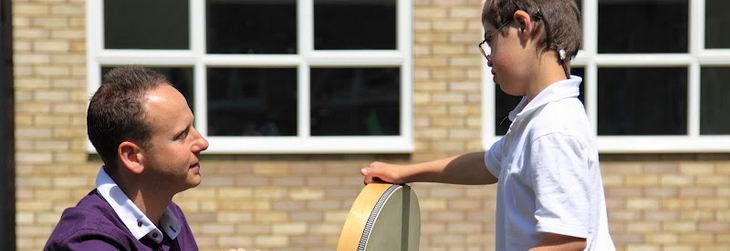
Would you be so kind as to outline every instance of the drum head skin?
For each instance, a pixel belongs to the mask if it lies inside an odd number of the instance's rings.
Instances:
[[[337,251],[374,251],[389,250],[412,251],[418,250],[420,235],[420,211],[417,196],[408,185],[374,183],[366,185],[355,200],[343,227],[337,247]]]

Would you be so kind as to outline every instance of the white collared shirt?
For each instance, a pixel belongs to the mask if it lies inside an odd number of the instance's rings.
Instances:
[[[158,244],[162,242],[163,238],[162,232],[148,218],[126,195],[110,176],[105,171],[104,166],[102,166],[96,178],[96,188],[99,193],[108,203],[137,240],[147,236]],[[160,219],[160,225],[170,239],[175,239],[180,231],[182,226],[168,206]]]
[[[498,179],[496,227],[496,250],[528,250],[538,243],[545,232],[584,238],[588,241],[586,250],[594,251],[615,250],[608,229],[605,201],[597,150],[595,146],[595,135],[586,115],[582,104],[577,97],[581,78],[574,76],[570,79],[556,82],[548,86],[529,102],[524,98],[508,116],[513,122],[505,136],[495,143],[485,155],[485,163],[490,172]]]

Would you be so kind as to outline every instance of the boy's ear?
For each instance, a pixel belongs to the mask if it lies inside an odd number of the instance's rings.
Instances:
[[[118,147],[118,156],[121,163],[120,168],[124,168],[134,174],[141,174],[144,170],[143,159],[144,161],[144,152],[140,146],[132,142],[128,141],[123,141]]]
[[[534,25],[534,20],[531,20],[531,18],[529,14],[523,10],[518,10],[513,14],[513,18],[518,26],[518,30],[519,30],[521,34],[519,35],[528,34],[532,34],[534,30],[535,26]]]

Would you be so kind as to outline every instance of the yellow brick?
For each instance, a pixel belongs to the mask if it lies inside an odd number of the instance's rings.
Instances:
[[[714,167],[713,165],[709,163],[695,162],[682,162],[684,163],[680,163],[680,173],[687,175],[710,175],[714,173]]]
[[[208,234],[212,234],[216,235],[221,234],[229,234],[234,233],[235,229],[233,224],[203,224],[202,227],[202,232]]]
[[[280,177],[288,175],[289,171],[288,166],[284,163],[260,162],[254,163],[253,171],[255,175],[270,177]]]
[[[34,192],[34,197],[42,199],[51,201],[60,200],[67,200],[71,199],[70,197],[70,193],[68,190],[62,189],[36,189]]]
[[[14,3],[13,10],[13,16],[41,16],[49,14],[49,6],[42,4],[34,4],[18,2],[19,3]]]
[[[696,204],[697,204],[694,200],[690,199],[666,199],[662,201],[662,207],[666,208],[667,209],[693,209],[697,207]]]
[[[16,212],[16,223],[19,225],[30,225],[34,223],[34,214],[29,212]]]
[[[674,244],[678,242],[679,240],[677,235],[676,234],[666,233],[659,233],[657,234],[646,234],[645,239],[648,243],[657,244]]]
[[[285,236],[278,235],[274,236],[256,236],[254,240],[254,243],[257,248],[280,248],[287,247],[289,244],[289,237]]]
[[[434,22],[432,25],[433,30],[436,31],[441,32],[445,32],[462,31],[466,29],[466,23],[462,21],[452,21],[441,20]]]
[[[219,188],[218,191],[218,195],[216,195],[220,198],[252,198],[253,196],[253,189],[251,188],[238,188],[226,187],[224,188]]]
[[[70,47],[70,45],[68,42],[59,40],[54,41],[48,40],[50,41],[35,41],[33,44],[33,49],[38,52],[65,52],[69,51]]]
[[[307,230],[307,224],[305,223],[276,223],[278,224],[273,224],[272,229],[272,233],[276,235],[290,235],[305,234]]]
[[[325,222],[329,222],[344,223],[347,217],[349,212],[345,211],[335,211],[333,212],[326,212],[325,215]]]
[[[219,245],[223,247],[237,248],[246,247],[251,247],[253,244],[253,238],[249,237],[245,237],[238,235],[231,235],[229,236],[218,236],[217,239]],[[198,237],[196,235],[196,240],[200,246],[200,241],[198,241]]]
[[[717,175],[713,176],[705,176],[697,177],[696,180],[696,184],[699,185],[720,186],[730,186],[730,176],[724,176]]]
[[[447,201],[444,199],[439,199],[426,198],[422,199],[419,199],[419,205],[422,211],[430,211],[445,210],[447,207]]]
[[[689,211],[685,211],[681,212],[681,219],[684,220],[690,220],[694,221],[705,220],[711,220],[714,218],[714,214],[712,211],[708,210],[701,211],[699,210],[691,210]]]
[[[48,223],[55,224],[59,221],[61,216],[60,214],[52,213],[40,213],[36,215],[36,219],[38,223]]]
[[[700,244],[711,243],[714,241],[714,234],[712,233],[687,233],[685,234],[680,234],[680,239],[682,239],[684,244],[685,243],[696,243]]]
[[[651,222],[631,222],[627,224],[627,231],[631,233],[657,232],[660,228],[660,224],[659,223]]]
[[[342,224],[324,223],[319,223],[315,224],[311,224],[310,227],[310,234],[339,234],[341,230]]]
[[[218,212],[217,215],[217,222],[227,223],[234,224],[239,224],[244,222],[248,222],[252,221],[253,217],[252,213],[238,213],[222,212]]]
[[[429,19],[436,18],[443,18],[447,16],[447,10],[444,8],[436,8],[430,7],[432,8],[419,8],[413,11],[414,18],[425,18]]]
[[[693,184],[693,179],[691,176],[671,175],[661,176],[661,183],[662,185],[673,186],[685,186]]]
[[[631,209],[654,210],[659,209],[659,200],[653,199],[628,199],[626,203],[627,209]]]
[[[282,188],[272,187],[255,187],[254,190],[254,197],[257,198],[277,199],[281,199],[282,198],[287,194],[287,190]]]
[[[90,184],[88,179],[85,177],[55,177],[54,176],[53,181],[55,187],[65,188],[72,187],[89,187],[93,184]]]
[[[16,230],[16,234],[19,236],[30,237],[46,237],[46,239],[53,230],[53,227],[49,225],[42,226],[36,225],[34,226],[17,226]]]
[[[254,222],[261,223],[279,223],[286,222],[288,218],[286,213],[272,212],[259,212],[254,214]]]
[[[730,222],[730,211],[718,211],[717,214],[717,220],[719,221],[723,221]]]
[[[22,164],[48,164],[52,162],[52,154],[48,153],[17,153],[16,155],[16,159],[17,163]]]
[[[631,186],[654,186],[658,184],[659,182],[659,177],[655,175],[640,175],[636,176],[626,176],[625,179],[625,184]]]
[[[626,250],[629,251],[659,251],[661,250],[659,245],[653,246],[655,245],[637,245],[631,244],[630,246],[629,244]]]
[[[705,209],[726,209],[730,207],[730,199],[720,199],[714,198],[716,199],[699,199],[697,200],[697,204],[698,208]]]
[[[324,198],[324,191],[320,189],[313,189],[306,188],[302,189],[298,189],[290,192],[290,197],[294,200],[320,200]]]
[[[691,221],[669,221],[671,222],[666,222],[662,223],[663,227],[662,229],[665,231],[670,232],[680,232],[689,233],[696,232],[697,228],[697,224],[695,222]]]
[[[682,245],[676,244],[678,245],[665,245],[663,251],[695,251],[695,248],[691,245]]]

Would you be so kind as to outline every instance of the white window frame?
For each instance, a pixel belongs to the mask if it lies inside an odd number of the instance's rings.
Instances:
[[[338,153],[406,153],[414,151],[412,117],[412,0],[397,0],[397,48],[393,50],[314,50],[313,38],[314,28],[313,0],[297,0],[297,54],[285,55],[246,55],[206,54],[205,0],[189,0],[190,8],[190,50],[132,50],[104,49],[103,34],[103,1],[86,1],[87,25],[87,84],[89,96],[97,89],[101,80],[101,66],[137,64],[151,66],[190,66],[194,71],[195,127],[209,140],[210,146],[205,153],[236,154]],[[296,136],[230,136],[207,136],[207,112],[206,71],[207,67],[240,67],[296,67],[298,71],[298,102],[297,125],[298,131]],[[310,136],[310,84],[310,68],[323,66],[336,67],[400,67],[400,135],[390,136]],[[88,152],[94,152],[93,146],[88,142]]]
[[[599,54],[597,50],[598,34],[598,0],[583,0],[583,48],[572,62],[573,66],[584,67],[587,78],[583,83],[585,87],[585,99],[586,111],[594,131],[597,131],[597,112],[598,108],[597,99],[597,68],[602,67],[655,67],[678,66],[688,68],[687,95],[688,104],[687,115],[688,122],[687,126],[688,134],[675,136],[597,136],[597,146],[600,153],[709,153],[730,152],[730,135],[700,135],[700,71],[702,66],[730,66],[730,49],[704,49],[705,27],[705,0],[688,0],[689,6],[689,22],[688,26],[689,44],[689,53],[623,54]],[[483,122],[482,131],[484,149],[489,149],[501,136],[495,135],[495,101],[494,84],[491,70],[484,60],[482,74],[484,86],[482,93],[483,97],[482,107]]]

